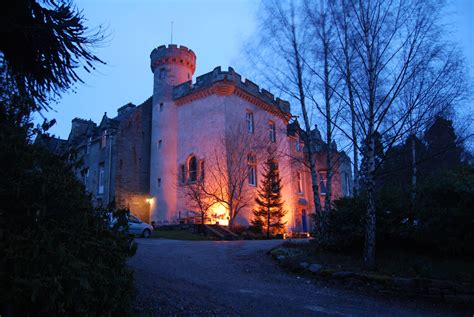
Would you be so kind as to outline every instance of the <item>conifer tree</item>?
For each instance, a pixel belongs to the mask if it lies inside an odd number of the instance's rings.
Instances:
[[[270,238],[270,228],[278,229],[282,229],[286,223],[281,221],[287,212],[283,208],[284,201],[282,200],[281,191],[282,188],[281,179],[278,172],[278,166],[274,159],[270,157],[266,161],[264,167],[264,171],[262,174],[262,180],[258,190],[258,196],[255,200],[258,207],[252,211],[254,216],[252,223],[255,226],[262,227],[266,232],[267,238]]]

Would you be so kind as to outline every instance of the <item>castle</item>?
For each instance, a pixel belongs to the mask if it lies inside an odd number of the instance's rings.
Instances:
[[[323,142],[317,128],[307,137],[302,134],[297,121],[292,118],[289,103],[274,96],[248,79],[243,80],[231,67],[225,72],[219,67],[193,80],[196,64],[196,54],[185,46],[170,45],[156,47],[151,53],[151,70],[154,76],[152,97],[137,106],[130,103],[119,108],[115,117],[109,118],[105,113],[99,125],[91,121],[77,118],[72,120],[71,132],[67,140],[50,139],[45,142],[53,151],[60,152],[72,147],[83,162],[83,167],[77,170],[77,176],[82,180],[87,191],[91,193],[95,204],[104,206],[114,201],[117,207],[127,207],[144,221],[158,225],[197,220],[196,211],[187,191],[194,183],[205,184],[213,194],[231,198],[231,203],[220,203],[212,205],[206,221],[226,225],[231,221],[242,226],[249,226],[264,162],[270,155],[276,162],[283,185],[282,194],[284,200],[286,231],[309,231],[311,226],[309,214],[314,210],[312,201],[311,178],[304,162],[306,152],[303,138],[312,136],[320,182],[322,202],[325,194],[325,151],[333,151],[334,161],[332,188],[334,198],[350,195],[351,173],[350,160],[344,152],[338,152],[334,144],[329,146]]]

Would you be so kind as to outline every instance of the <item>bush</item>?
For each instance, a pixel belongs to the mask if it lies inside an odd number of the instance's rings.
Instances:
[[[3,167],[0,172],[0,196],[2,204],[0,218],[0,303],[1,315],[96,315],[127,314],[130,308],[130,303],[133,293],[133,273],[126,265],[126,260],[136,252],[133,240],[123,233],[109,229],[99,213],[93,209],[83,187],[74,177],[71,167],[58,157],[35,146],[20,142],[9,142],[16,140],[2,133],[0,143],[2,150],[0,154],[0,162]]]
[[[415,205],[410,206],[410,188],[385,188],[377,192],[376,204],[377,228],[377,241],[378,249],[395,248],[402,248],[420,253],[444,256],[457,256],[470,257],[474,256],[474,212],[472,208],[474,204],[474,168],[466,167],[460,170],[447,172],[419,185]],[[348,250],[353,249],[362,249],[364,241],[364,224],[367,204],[365,195],[352,198],[343,198],[335,201],[333,210],[328,217],[328,236],[326,240],[321,242],[321,246],[328,249]]]

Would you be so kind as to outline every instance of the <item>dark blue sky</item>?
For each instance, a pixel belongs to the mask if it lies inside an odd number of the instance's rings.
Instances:
[[[253,0],[207,0],[203,1],[189,0],[162,1],[144,0],[77,0],[76,4],[83,12],[90,27],[101,25],[108,27],[109,40],[96,50],[97,55],[108,64],[98,67],[98,71],[93,74],[84,73],[82,77],[86,84],[77,84],[75,90],[63,95],[59,103],[53,106],[54,110],[44,114],[48,119],[56,118],[58,122],[49,132],[66,139],[74,116],[99,122],[105,111],[111,117],[115,116],[117,108],[129,102],[139,104],[151,96],[153,79],[149,64],[149,54],[154,47],[170,42],[170,23],[174,22],[173,43],[185,45],[194,50],[197,56],[197,68],[195,76],[210,71],[217,66],[227,67],[232,66],[238,71],[245,62],[242,58],[242,50],[244,43],[254,30],[256,25],[255,16],[259,1]],[[453,0],[446,20],[453,30],[451,35],[464,51],[472,79],[474,76],[474,0]],[[264,87],[265,83],[258,83]]]

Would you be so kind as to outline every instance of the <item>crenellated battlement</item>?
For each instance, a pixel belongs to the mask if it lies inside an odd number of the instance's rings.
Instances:
[[[162,45],[152,50],[150,55],[151,63],[151,69],[153,73],[155,69],[158,66],[166,64],[176,64],[184,66],[189,68],[193,74],[195,70],[196,66],[196,56],[194,52],[190,49],[183,45],[179,46],[174,44],[169,44],[168,46]]]
[[[286,114],[290,114],[290,106],[289,102],[278,98],[275,99],[274,95],[270,92],[262,88],[262,89],[256,84],[248,79],[242,80],[242,76],[236,72],[230,66],[227,71],[222,71],[220,66],[211,71],[196,78],[196,82],[192,85],[192,81],[189,81],[174,87],[173,92],[173,98],[176,100],[207,89],[213,87],[218,83],[226,82],[228,86],[234,86],[244,92],[262,101],[275,107]]]

